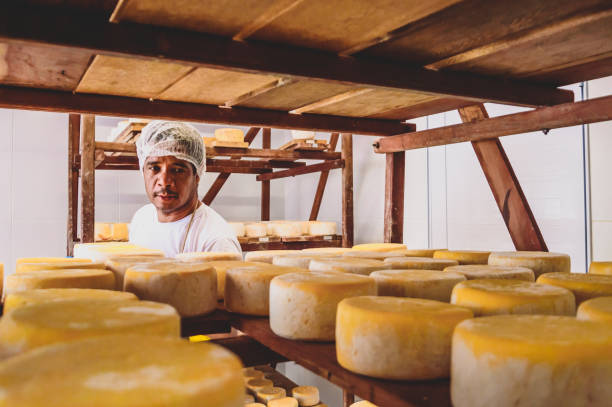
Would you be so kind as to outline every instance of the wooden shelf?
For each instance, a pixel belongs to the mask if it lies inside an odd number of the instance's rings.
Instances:
[[[328,235],[326,236],[310,236],[288,237],[281,238],[277,237],[247,238],[238,238],[243,251],[272,250],[301,250],[307,248],[330,247],[342,247],[342,235]]]

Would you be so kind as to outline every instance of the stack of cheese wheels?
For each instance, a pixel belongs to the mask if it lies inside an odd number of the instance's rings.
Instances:
[[[354,258],[348,258],[347,257],[340,259],[312,259],[308,268],[311,271],[338,271],[342,273],[350,273],[368,275],[373,271],[391,268],[392,267],[379,260]]]
[[[312,221],[308,221],[308,235],[312,236],[316,236],[335,235],[336,233],[336,222]]]
[[[261,262],[268,263],[272,264],[275,256],[290,254],[300,253],[300,250],[267,250],[263,251],[255,251],[246,253],[245,257],[245,261]]]
[[[296,386],[291,391],[292,397],[298,401],[300,407],[310,407],[319,405],[320,400],[319,391],[317,387],[313,386]]]
[[[274,221],[267,224],[267,231],[268,235],[272,236],[281,237],[291,237],[302,236],[303,228],[300,222],[290,221]]]
[[[160,302],[172,305],[181,316],[190,316],[206,314],[215,310],[217,303],[217,281],[215,269],[206,263],[160,262],[155,263],[143,264],[129,268],[126,272],[124,278],[124,290],[135,294],[141,299]]]
[[[458,265],[458,262],[455,260],[437,259],[425,257],[392,257],[384,259],[384,262],[394,269],[413,269],[436,270],[443,270],[448,267]]]
[[[569,255],[564,254],[547,252],[531,251],[519,251],[515,252],[492,252],[489,258],[489,265],[508,266],[517,266],[526,267],[530,269],[534,272],[536,279],[542,274],[552,272],[565,272],[569,273],[571,264]]]
[[[246,233],[246,231],[245,224],[241,222],[228,222],[234,231],[236,235],[236,237],[244,237]]]
[[[387,379],[416,380],[440,378],[449,376],[452,331],[458,323],[473,316],[469,309],[431,300],[406,298],[365,296],[346,299],[339,303],[336,330],[336,351],[339,364],[350,371],[372,377]]]
[[[256,223],[252,222],[250,223],[246,223],[245,226],[245,233],[246,237],[263,237],[267,236],[267,228],[266,224],[262,223]]]
[[[326,252],[319,252],[311,253],[298,252],[296,253],[291,253],[283,254],[274,257],[272,263],[279,266],[298,267],[306,269],[309,269],[310,262],[315,259],[330,258],[335,258],[339,257],[332,253]]]
[[[383,260],[387,258],[396,257],[406,257],[403,250],[382,252],[371,251],[355,250],[356,251],[351,250],[351,251],[343,253],[343,257],[350,258],[364,258],[378,260]]]
[[[467,279],[462,274],[451,272],[432,270],[382,270],[371,273],[370,275],[376,282],[378,295],[383,296],[406,297],[419,298],[449,302],[453,288],[457,284]]]
[[[112,272],[104,269],[60,269],[56,270],[43,270],[17,273],[7,276],[5,280],[5,295],[9,294],[33,289],[56,288],[81,288],[104,289],[111,290],[115,288],[115,280]]]
[[[326,272],[304,272],[283,275],[273,279],[270,288],[270,327],[275,334],[290,339],[321,341],[333,341],[335,337],[335,327],[337,306],[340,301],[346,298],[367,295],[376,295],[376,288],[375,281],[369,277],[348,273]]]
[[[244,133],[241,129],[231,128],[222,128],[220,129],[216,129],[214,133],[215,139],[222,142],[244,142]]]
[[[45,345],[96,336],[116,334],[137,333],[145,335],[178,337],[180,333],[180,319],[176,311],[168,305],[144,301],[113,301],[88,299],[86,300],[70,300],[33,304],[20,307],[5,315],[0,320],[0,347],[2,355],[9,356]]]
[[[214,268],[216,272],[217,276],[217,299],[220,300],[224,298],[225,288],[226,272],[228,269],[248,266],[264,266],[267,264],[263,262],[256,262],[240,261],[232,260],[230,261],[211,261],[206,263],[206,265]]]
[[[577,311],[577,318],[583,320],[588,320],[604,322],[612,325],[612,296],[607,297],[600,297],[588,300],[580,304]]]
[[[451,303],[467,307],[473,310],[475,316],[506,314],[539,314],[562,315],[575,315],[575,301],[574,296],[569,290],[559,287],[517,280],[485,279],[481,280],[469,280],[458,284],[454,287],[451,298]]]
[[[595,274],[612,275],[612,262],[591,262],[588,272],[590,274]]]
[[[433,259],[442,259],[453,260],[457,261],[459,265],[480,264],[487,264],[491,252],[487,251],[452,250],[442,250],[434,252]]]
[[[470,319],[461,323],[455,329],[452,345],[451,397],[454,407],[567,406],[609,406],[612,399],[612,387],[610,381],[612,370],[612,325],[559,316],[509,315]]]
[[[390,251],[405,250],[408,248],[404,244],[396,243],[368,243],[364,244],[354,245],[351,250],[368,251],[378,251],[383,252]]]
[[[66,288],[51,288],[49,289],[37,289],[17,292],[7,295],[4,301],[4,307],[3,311],[6,313],[21,307],[33,304],[71,300],[77,299],[86,300],[101,300],[116,301],[139,300],[134,294],[126,292],[108,290],[96,289]]]
[[[226,279],[224,303],[227,310],[231,312],[249,315],[265,316],[269,315],[270,305],[270,283],[273,278],[284,274],[305,271],[304,269],[293,267],[286,267],[266,264],[261,266],[254,266],[231,268],[226,271]]]
[[[93,262],[90,260],[86,260],[82,261],[64,261],[42,262],[37,262],[27,263],[25,262],[17,263],[15,271],[18,273],[23,272],[28,272],[42,270],[74,269],[104,269],[105,267],[104,262]]]
[[[156,254],[162,257],[165,256],[163,252],[159,250],[149,249],[128,243],[118,242],[108,242],[106,243],[99,243],[77,244],[74,247],[74,256],[80,258],[86,258],[95,261],[101,261],[103,262],[113,257],[125,255],[154,255]]]
[[[80,340],[46,347],[0,363],[0,382],[2,386],[2,404],[9,406],[31,407],[52,406],[91,407],[176,406],[191,407],[243,407],[244,389],[240,373],[241,363],[233,353],[217,345],[205,343],[194,345],[178,338],[166,338],[147,335],[111,335]]]
[[[116,287],[117,290],[123,290],[124,280],[124,276],[128,268],[143,264],[153,263],[161,261],[169,261],[169,260],[158,255],[138,255],[136,256],[124,256],[112,257],[105,262],[105,265],[108,270],[112,271],[115,277]]]
[[[279,387],[270,387],[272,388],[267,388],[257,392],[256,396],[257,400],[264,404],[266,404],[271,400],[282,398],[286,397],[286,389]]]
[[[249,394],[245,394],[244,399],[245,406],[248,406],[254,404],[262,404],[260,403],[254,403],[254,399],[255,400],[253,396]],[[266,406],[264,405],[263,405],[264,407]]]
[[[444,269],[443,271],[461,273],[469,280],[478,279],[513,279],[533,282],[535,279],[533,271],[524,267],[501,266],[481,265],[462,265],[458,266],[451,266]]]
[[[350,252],[353,250],[351,248],[335,247],[321,247],[317,248],[310,248],[301,250],[302,253],[326,253],[339,256],[343,255],[345,253]]]
[[[298,401],[294,398],[290,397],[283,397],[285,398],[281,398],[272,400],[268,403],[268,407],[298,407],[299,405]]]
[[[176,259],[186,262],[195,262],[218,261],[241,261],[243,256],[239,253],[233,252],[187,252],[185,253],[180,253],[176,255]]]
[[[547,273],[540,275],[537,280],[538,283],[561,287],[568,289],[574,294],[577,306],[584,301],[592,298],[612,295],[612,275],[600,275],[557,272],[558,273]]]

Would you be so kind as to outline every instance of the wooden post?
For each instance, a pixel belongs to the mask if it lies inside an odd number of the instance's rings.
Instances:
[[[472,141],[473,147],[493,194],[516,249],[530,251],[548,251],[546,244],[520,185],[499,138],[477,141]],[[489,118],[483,103],[458,109],[463,122],[469,123]]]
[[[328,178],[329,174],[329,170],[325,171],[322,171],[320,175],[318,184],[310,215],[309,220],[313,221],[317,219],[326,185]],[[332,133],[330,139],[330,151],[335,151],[339,137],[339,133]]]
[[[384,221],[384,242],[391,243],[403,243],[404,199],[405,169],[405,152],[390,153],[386,153],[385,190]]]
[[[354,226],[353,193],[353,159],[352,134],[346,134],[342,133],[342,139],[341,154],[344,164],[342,171],[343,190],[342,191],[342,234],[343,236],[342,247],[352,247],[354,243]]]
[[[261,221],[270,221],[270,180],[262,180],[261,183]],[[271,128],[264,128],[262,131],[262,149],[271,149]]]
[[[343,390],[343,407],[349,407],[353,404],[355,399],[354,394],[351,393],[344,389]]]
[[[72,256],[74,243],[78,238],[78,203],[79,181],[79,170],[74,159],[78,156],[80,140],[80,115],[76,114],[69,114],[68,144],[68,205],[67,228],[67,256]]]
[[[82,237],[81,241],[84,243],[90,243],[94,242],[95,205],[95,115],[82,115],[81,148],[81,211]]]

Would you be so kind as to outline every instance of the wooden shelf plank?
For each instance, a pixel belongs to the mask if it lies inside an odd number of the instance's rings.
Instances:
[[[284,238],[270,237],[264,238],[246,239],[240,238],[239,240],[243,251],[274,250],[301,250],[307,248],[330,247],[342,247],[342,237],[338,235],[331,235],[329,236],[304,236]]]
[[[181,337],[187,337],[195,335],[204,335],[218,333],[227,333],[231,332],[231,327],[229,315],[226,311],[217,310],[211,314],[188,317],[183,317],[181,320]]]

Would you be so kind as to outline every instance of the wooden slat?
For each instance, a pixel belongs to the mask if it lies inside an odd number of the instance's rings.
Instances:
[[[385,185],[384,224],[384,242],[389,243],[403,243],[404,209],[405,160],[405,152],[390,153],[386,154]]]
[[[285,241],[255,242],[241,243],[242,251],[249,252],[247,251],[270,250],[302,250],[307,248],[330,247],[342,247],[342,238],[327,240],[319,238],[315,240]]]
[[[68,205],[67,228],[67,256],[72,256],[74,243],[78,238],[78,209],[79,175],[79,170],[75,165],[75,156],[80,152],[80,127],[81,117],[77,114],[69,114],[68,139]]]
[[[268,9],[240,30],[237,34],[233,36],[234,40],[242,41],[277,18],[286,13],[301,3],[304,0],[275,0]]]
[[[341,168],[343,167],[343,160],[334,160],[332,161],[327,161],[322,163],[303,166],[285,170],[272,172],[264,174],[257,176],[257,181],[263,181],[290,177],[317,172],[328,171],[332,169]]]
[[[395,119],[408,120],[429,115],[453,110],[473,104],[471,101],[461,99],[449,98],[435,98],[435,99],[408,106],[396,108],[391,110],[384,111],[374,114],[368,117],[375,118]]]
[[[528,251],[548,251],[547,246],[528,203],[499,138],[487,140],[473,141],[472,145],[485,175],[516,249]],[[463,122],[474,122],[487,119],[488,115],[483,104],[458,109]]]
[[[375,150],[379,153],[386,153],[461,142],[482,140],[511,135],[605,121],[612,120],[612,95],[580,102],[563,104],[558,106],[542,108],[525,112],[497,117],[475,122],[466,123],[378,139]]]
[[[373,91],[373,89],[365,88],[360,89],[355,89],[317,101],[290,111],[290,113],[296,114],[300,114],[305,112],[314,111],[321,108],[338,103],[351,98],[368,93]]]
[[[274,82],[269,83],[241,95],[224,103],[224,107],[230,107],[242,104],[249,100],[261,95],[268,93],[277,88],[286,86],[294,82],[292,79],[285,78],[281,78]]]
[[[261,187],[261,221],[270,221],[270,180],[262,180]],[[271,149],[271,128],[264,128],[262,134],[262,149]]]
[[[588,58],[581,60],[574,60],[573,63],[528,73],[526,77],[535,81],[548,83],[556,86],[576,83],[581,81],[598,79],[612,75],[612,53],[608,54],[600,55],[593,58]]]
[[[342,160],[344,164],[342,172],[342,183],[343,187],[342,194],[342,223],[343,247],[352,247],[354,242],[354,220],[353,197],[353,149],[352,134],[342,134],[341,153]]]
[[[83,115],[81,121],[81,168],[80,172],[81,178],[81,229],[82,243],[94,243],[95,205],[95,116],[91,115]]]
[[[312,221],[317,220],[325,189],[329,175],[329,170],[327,171],[322,171],[320,175],[309,219]],[[335,151],[339,137],[339,133],[332,133],[330,137],[329,148],[330,151]]]

